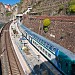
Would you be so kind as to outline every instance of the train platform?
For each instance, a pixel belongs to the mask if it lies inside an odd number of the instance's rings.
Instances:
[[[30,71],[27,65],[26,64],[26,63],[21,54],[17,46],[18,45],[16,45],[14,40],[15,40],[16,35],[13,34],[13,32],[11,28],[14,26],[16,26],[16,23],[15,25],[13,21],[11,25],[10,26],[10,30],[9,28],[11,40],[16,54],[20,63],[23,70],[25,74],[25,75],[29,75]]]
[[[45,75],[43,74],[50,75],[61,75],[60,72],[57,71],[53,65],[49,63],[49,62],[42,54],[38,52],[36,48],[31,45],[27,39],[22,39],[24,40],[21,39],[23,41],[20,41],[20,37],[21,38],[22,38],[22,34],[19,30],[17,26],[18,24],[16,20],[14,23],[13,21],[11,25],[10,26],[10,30],[9,28],[11,40],[15,50],[17,56],[22,67],[25,74],[28,75],[32,73],[32,74],[37,75],[35,74],[40,75]],[[17,31],[18,33],[19,34],[14,34],[12,29],[14,29],[15,27]],[[27,49],[27,51],[25,50],[23,50],[24,45]],[[24,44],[25,42],[25,46]]]

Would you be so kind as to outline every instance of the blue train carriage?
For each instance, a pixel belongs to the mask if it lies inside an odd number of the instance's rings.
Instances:
[[[45,56],[45,57],[53,63],[54,66],[55,64],[55,68],[56,67],[66,75],[75,75],[75,54],[74,54],[70,51],[64,48],[59,45],[58,45],[55,43],[49,40],[48,40],[45,38],[29,30],[29,29],[22,25],[22,29],[25,31],[22,31],[27,33],[26,39],[27,38],[32,44],[33,45]],[[30,37],[32,41],[30,41],[29,37],[30,35]]]
[[[20,25],[19,28],[21,32],[22,32],[24,37],[28,40],[29,40],[30,44],[32,41],[32,35],[31,37],[32,33],[31,35],[31,30],[27,28],[23,25]]]
[[[58,57],[57,61],[58,59],[58,65],[60,69],[61,67],[61,69],[65,74],[70,75],[75,75],[75,54],[68,50],[64,49],[63,49],[59,51]]]
[[[18,25],[19,30],[21,31],[23,36],[26,38],[27,38],[27,33],[25,28],[23,27],[26,27],[22,25]]]
[[[35,33],[34,32],[34,37],[32,43],[36,48],[50,60],[56,67],[66,75],[75,75],[75,54],[68,50],[53,42],[49,40],[48,40],[45,38]]]

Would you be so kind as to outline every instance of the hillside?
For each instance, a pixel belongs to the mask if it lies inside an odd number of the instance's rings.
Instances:
[[[48,15],[52,16],[59,15],[65,15],[66,13],[66,11],[65,11],[68,5],[69,0],[40,0],[34,7],[32,11],[32,12],[36,12],[40,14],[41,15]]]
[[[3,4],[1,2],[0,4],[0,23],[5,17],[5,8]]]
[[[0,2],[0,22],[5,22],[9,21],[9,19],[10,17],[5,14],[7,14],[4,4]]]
[[[59,17],[61,16],[57,17],[50,17],[51,21],[51,23],[49,27],[47,28],[49,29],[47,33],[44,32],[43,27],[43,19],[48,17],[50,16],[28,16],[24,15],[24,17],[23,21],[24,25],[33,31],[39,34],[52,41],[53,41],[62,46],[69,50],[70,50],[75,53],[75,39],[74,41],[75,37],[75,16],[63,16]]]
[[[19,6],[19,11],[20,13],[25,12],[27,8],[29,5],[32,6],[33,10],[32,8],[31,12],[35,12],[39,14],[40,15],[48,15],[52,16],[59,15],[65,15],[66,14],[66,10],[68,6],[68,4],[70,0],[20,0],[22,1],[18,4]]]
[[[28,15],[24,15],[23,18],[23,24],[30,29],[35,32],[43,36],[52,41],[53,41],[69,50],[70,50],[75,53],[75,39],[74,41],[75,37],[75,32],[74,34],[75,30],[75,16],[69,15],[69,17],[66,13],[66,8],[67,10],[69,0],[39,0],[36,2],[34,2],[31,4],[33,8],[29,14],[32,12],[35,12],[39,14],[37,15],[41,15],[43,16]],[[49,29],[47,33],[46,34],[43,30],[43,19],[48,17],[49,17],[50,17],[51,21],[51,26],[50,24]],[[54,17],[55,16],[57,17]],[[69,19],[71,20],[68,20]]]

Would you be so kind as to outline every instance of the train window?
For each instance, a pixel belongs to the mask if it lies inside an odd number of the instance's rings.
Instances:
[[[43,40],[41,42],[43,45]]]
[[[35,41],[34,42],[35,44]]]
[[[44,42],[44,46],[46,47],[46,42]]]
[[[36,45],[37,45],[36,41],[35,44]]]
[[[57,53],[55,53],[57,50],[58,49],[54,47],[53,49],[52,47],[52,53],[53,51],[55,55]]]
[[[39,39],[39,43],[41,43],[41,39]]]
[[[43,48],[43,53],[45,51]]]
[[[56,50],[55,46],[53,49],[54,53]]]
[[[34,38],[36,39],[35,35]]]
[[[49,43],[46,44],[49,45]]]
[[[38,43],[40,41],[38,37],[37,39]]]
[[[48,57],[50,57],[51,59],[51,54],[48,53]]]
[[[39,44],[38,47],[39,48],[40,48]]]
[[[39,44],[38,47],[40,48]]]
[[[42,49],[42,47],[40,46],[41,51]]]
[[[42,45],[42,41],[41,39],[41,43]]]
[[[37,40],[38,40],[37,36],[36,39]]]
[[[42,45],[44,45],[44,41],[42,39]]]
[[[44,46],[46,42],[43,42],[43,44]]]
[[[36,45],[38,45],[37,42]]]
[[[35,45],[39,45],[35,42],[34,41]]]
[[[35,39],[36,41],[36,36]]]
[[[38,37],[38,42],[40,42],[40,39]]]
[[[47,51],[45,51],[46,56],[47,55]]]
[[[50,45],[49,49],[52,50],[53,46]]]
[[[34,44],[34,41],[33,42]]]
[[[49,44],[47,42],[46,46],[47,50],[49,48]]]

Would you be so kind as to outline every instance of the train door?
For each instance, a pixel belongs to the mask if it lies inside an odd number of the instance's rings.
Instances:
[[[30,35],[29,38],[30,44],[32,41],[32,37]]]
[[[25,32],[24,36],[27,38],[27,33]]]
[[[60,64],[61,62],[61,69],[65,74],[70,75],[70,63],[71,65],[70,60],[66,59],[63,58],[63,60],[62,58]]]
[[[69,71],[69,64],[70,64],[68,60],[66,59],[64,59],[64,67],[65,71],[64,69],[65,73],[69,75],[68,73]]]
[[[75,75],[75,64],[72,64],[71,66],[72,68],[71,75]]]

